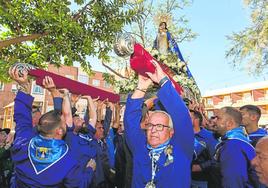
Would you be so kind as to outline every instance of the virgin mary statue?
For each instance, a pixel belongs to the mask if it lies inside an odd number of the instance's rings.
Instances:
[[[167,27],[167,22],[160,22],[157,36],[154,42],[153,48],[158,50],[160,54],[164,55],[168,55],[170,53],[176,54],[180,61],[185,62],[185,61],[176,42],[172,37]],[[192,76],[191,72],[190,71],[186,65],[187,70],[186,72],[188,77],[191,78]]]

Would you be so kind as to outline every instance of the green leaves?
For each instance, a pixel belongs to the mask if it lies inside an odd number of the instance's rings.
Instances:
[[[109,60],[108,54],[112,48],[114,37],[121,30],[124,25],[131,22],[135,17],[136,12],[125,8],[125,1],[121,0],[113,1],[95,1],[75,0],[72,4],[72,12],[71,10],[71,0],[63,0],[59,1],[51,0],[11,0],[9,1],[0,1],[0,28],[6,28],[0,31],[0,59],[6,63],[1,63],[0,68],[4,72],[13,62],[21,62],[33,64],[39,67],[43,67],[45,62],[59,65],[63,63],[67,65],[72,65],[74,61],[80,62],[84,70],[89,73],[91,72],[91,67],[89,62],[87,61],[86,56],[97,56],[105,61]]]
[[[250,73],[255,74],[255,73],[260,74],[267,71],[268,59],[268,2],[265,0],[248,0],[244,3],[249,6],[252,10],[251,15],[252,25],[242,31],[237,33],[233,33],[232,35],[227,37],[232,43],[231,47],[226,53],[227,58],[231,59],[233,66],[239,66],[243,65],[242,67],[246,68]]]

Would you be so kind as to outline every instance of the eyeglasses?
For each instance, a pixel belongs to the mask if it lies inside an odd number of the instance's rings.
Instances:
[[[158,124],[147,123],[146,125],[145,123],[145,128],[148,130],[152,130],[153,127],[155,127],[157,131],[163,131],[164,127],[170,128],[170,127],[166,125]]]

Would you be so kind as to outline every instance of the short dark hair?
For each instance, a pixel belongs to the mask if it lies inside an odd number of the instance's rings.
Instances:
[[[32,115],[33,115],[38,112],[41,113],[40,107],[34,106],[33,105],[32,111]]]
[[[190,104],[192,104],[192,101],[188,98],[184,97],[186,98],[183,98],[183,100],[186,106],[189,107]]]
[[[228,107],[223,107],[222,109],[224,112],[226,114],[231,117],[232,117],[232,118],[238,126],[241,125],[242,121],[242,116],[239,110],[233,107],[227,106]]]
[[[190,110],[190,113],[193,113],[194,118],[198,119],[199,121],[199,127],[201,127],[202,126],[203,118],[202,114],[198,111],[194,110]]]
[[[10,133],[10,129],[8,128],[2,128],[4,129],[0,128],[0,132],[6,132],[4,133],[9,134]]]
[[[56,110],[52,110],[44,114],[40,117],[39,122],[37,126],[37,129],[39,133],[43,136],[45,136],[53,134],[53,130],[54,130],[61,125],[61,112]]]
[[[249,112],[251,114],[256,114],[258,117],[258,121],[260,119],[261,115],[261,111],[259,107],[254,105],[245,105],[241,107],[240,106],[240,110],[245,110]]]

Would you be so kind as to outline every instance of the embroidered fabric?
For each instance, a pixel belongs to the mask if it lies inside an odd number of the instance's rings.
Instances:
[[[33,166],[36,173],[37,174],[38,174],[49,168],[63,157],[65,156],[68,151],[68,147],[64,140],[59,140],[46,138],[40,135],[37,136],[31,139],[28,149],[28,152],[29,158]]]

